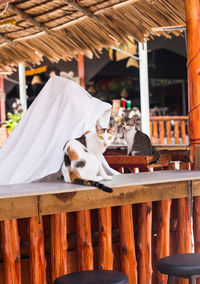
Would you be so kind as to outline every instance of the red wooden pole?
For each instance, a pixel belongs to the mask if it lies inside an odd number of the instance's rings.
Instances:
[[[137,266],[136,255],[135,250],[134,229],[133,222],[132,205],[125,205],[119,207],[119,219],[120,237],[121,259],[121,267],[123,272],[127,275],[129,280],[129,284],[136,284],[138,283],[137,278],[138,277]]]
[[[17,220],[13,219],[15,220],[8,220],[4,221],[1,223],[2,235],[2,249],[4,265],[4,283],[9,284],[21,284],[21,267],[20,246],[20,240],[18,231],[18,227]]]
[[[84,57],[83,55],[79,53],[78,56],[78,75],[80,82],[81,83],[79,83],[81,87],[85,88],[85,74],[84,61]]]
[[[151,255],[152,249],[151,251],[152,237],[152,204],[153,203],[149,202],[147,203],[143,203],[139,204],[138,228],[138,240],[137,244],[138,266],[138,279],[139,279],[138,283],[141,284],[146,283],[151,284],[152,282],[152,264]]]
[[[93,250],[92,243],[91,228],[90,213],[89,209],[84,211],[78,211],[77,214],[77,241],[78,259],[78,263],[79,271],[90,270],[94,269],[93,268]]]
[[[98,255],[99,263],[99,268],[102,269],[112,270],[113,268],[113,257],[114,259],[112,248],[112,227],[111,208],[109,207],[105,208],[100,208],[98,211],[99,234],[99,246],[98,244],[99,250],[99,257]]]
[[[29,222],[30,246],[30,264],[31,280],[31,284],[46,284],[46,264],[44,248],[44,238],[43,225],[42,218],[40,225],[38,222],[38,218],[36,217],[31,217]]]
[[[56,214],[51,216],[51,255],[52,275],[52,281],[53,281],[58,277],[67,274],[67,217],[66,213],[59,213],[61,214]]]
[[[156,251],[157,261],[161,258],[169,255],[170,245],[170,220],[171,200],[164,200],[158,202],[157,211],[157,240]],[[158,283],[163,284],[167,284],[167,276],[158,272],[157,271]]]
[[[187,29],[187,57],[188,79],[188,88],[189,110],[189,122],[190,138],[190,142],[193,158],[194,156],[194,151],[195,145],[200,144],[200,87],[199,89],[200,83],[200,5],[199,0],[185,0],[186,21]]]
[[[195,146],[200,144],[200,87],[199,89],[200,83],[200,5],[199,0],[185,0],[186,21],[187,29],[187,57],[188,79],[189,113],[189,129],[190,137],[191,153],[194,161],[195,155]],[[200,216],[200,212],[199,208],[200,204],[200,197],[194,197],[194,235],[195,251],[200,252],[199,240],[200,238],[200,222],[199,224]]]

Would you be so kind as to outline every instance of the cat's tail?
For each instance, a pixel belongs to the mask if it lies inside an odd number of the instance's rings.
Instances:
[[[154,164],[159,162],[161,157],[161,153],[159,151],[155,151],[154,153],[153,151],[153,155],[156,157],[155,160],[151,161],[149,164],[149,165]]]
[[[75,178],[73,181],[73,183],[81,185],[93,186],[98,188],[102,190],[103,191],[110,193],[114,192],[113,191],[113,189],[109,187],[108,187],[105,185],[96,181],[83,179],[79,178]]]

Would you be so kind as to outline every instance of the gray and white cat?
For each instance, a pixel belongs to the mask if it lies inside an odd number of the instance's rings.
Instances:
[[[127,154],[130,155],[152,155],[153,153],[153,149],[149,136],[144,133],[136,128],[137,115],[134,115],[130,118],[125,118],[124,122],[122,123],[122,127],[124,136],[127,146]]]
[[[98,187],[100,189],[107,192],[113,192],[112,188],[108,187],[98,181],[105,180],[111,180],[113,176],[108,176],[103,168],[101,160],[101,156],[109,145],[114,141],[116,131],[115,127],[106,129],[101,128],[97,123],[96,127],[96,131],[87,131],[82,137],[68,141],[64,147],[64,159],[62,167],[62,172],[65,182],[73,182],[71,183],[86,185]]]

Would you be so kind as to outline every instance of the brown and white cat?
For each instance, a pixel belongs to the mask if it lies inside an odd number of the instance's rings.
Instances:
[[[115,127],[104,129],[97,124],[96,127],[96,131],[87,131],[82,137],[68,141],[64,147],[64,159],[62,167],[62,172],[65,182],[71,182],[77,184],[93,186],[97,187],[102,190],[108,192],[113,192],[112,188],[108,187],[98,181],[105,180],[111,180],[113,176],[108,176],[102,166],[101,156],[109,145],[114,141],[116,131]]]
[[[151,141],[148,135],[147,135],[141,131],[136,128],[137,115],[134,115],[130,118],[125,118],[124,122],[122,123],[122,127],[124,136],[127,146],[127,155],[156,155],[156,160],[151,162],[151,163],[155,163],[156,162],[160,159],[160,155],[159,153],[154,151]]]

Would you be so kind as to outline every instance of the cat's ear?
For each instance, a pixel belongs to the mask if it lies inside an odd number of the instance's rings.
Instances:
[[[112,132],[113,135],[116,135],[117,131],[117,125],[111,125],[113,126],[109,125],[108,130]]]
[[[135,123],[133,124],[135,124],[138,118],[138,115],[136,114],[134,115],[129,119]]]
[[[101,129],[102,131],[102,128],[98,121],[97,120],[96,126],[96,130],[97,134]]]

